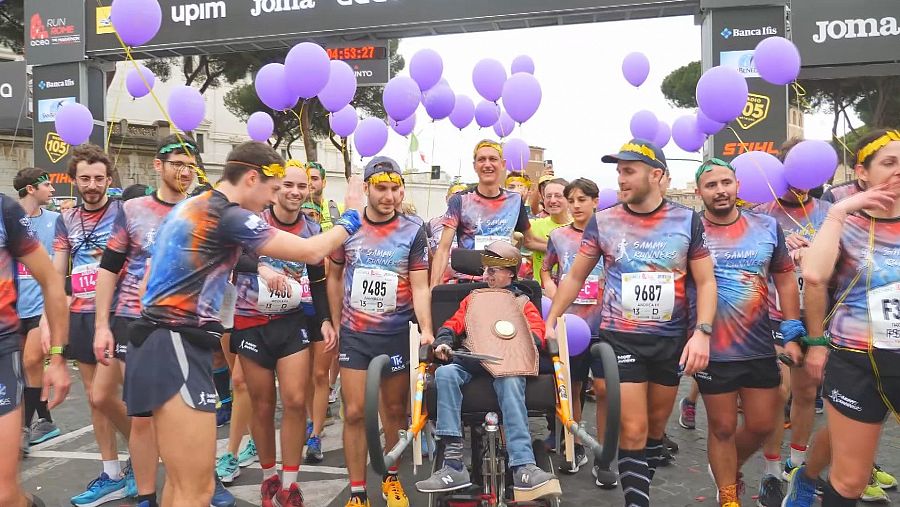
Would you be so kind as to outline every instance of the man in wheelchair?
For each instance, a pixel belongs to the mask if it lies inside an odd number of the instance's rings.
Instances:
[[[493,385],[501,408],[510,468],[513,472],[513,486],[516,491],[539,493],[545,487],[549,494],[558,494],[558,483],[555,477],[537,466],[532,447],[525,397],[526,377],[538,375],[538,352],[545,349],[545,327],[540,312],[521,288],[514,284],[521,260],[519,250],[505,241],[497,241],[488,245],[482,253],[486,289],[477,289],[463,299],[458,310],[439,330],[433,343],[436,358],[451,363],[438,367],[434,376],[437,393],[437,434],[445,445],[443,466],[430,477],[415,484],[422,493],[442,493],[466,488],[471,485],[469,473],[463,462],[463,438],[461,416],[463,386],[479,375],[490,375],[494,377]],[[498,365],[462,357],[454,357],[454,350],[465,349],[475,353],[501,355],[503,359]]]

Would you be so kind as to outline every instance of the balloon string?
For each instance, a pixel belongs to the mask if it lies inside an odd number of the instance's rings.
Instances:
[[[114,122],[114,120],[117,115],[121,97],[122,95],[122,91],[124,88],[125,79],[121,79],[120,82],[119,91],[116,97],[112,113],[110,116],[108,130],[104,148],[108,153],[110,145]],[[122,132],[123,138],[126,132]],[[114,163],[115,166],[115,160]]]

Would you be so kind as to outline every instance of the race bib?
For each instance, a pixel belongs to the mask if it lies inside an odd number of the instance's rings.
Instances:
[[[290,278],[286,278],[290,287],[290,295],[283,291],[271,290],[262,277],[258,277],[258,293],[257,310],[266,314],[281,314],[290,312],[296,309],[300,306],[302,292],[300,283],[295,280]]]
[[[99,268],[99,263],[91,263],[84,265],[76,266],[72,268],[71,274],[72,296],[84,299],[91,299],[95,297],[97,279],[97,275]]]
[[[624,316],[627,320],[640,321],[670,321],[674,310],[675,292],[674,273],[667,272],[622,273],[622,300]]]
[[[299,282],[301,289],[301,303],[312,303],[312,299],[309,280],[308,276],[304,274],[301,278]]]
[[[397,304],[397,290],[399,278],[396,273],[380,269],[368,268],[358,268],[354,271],[350,302],[351,307],[357,310],[377,314],[395,312]]]
[[[476,235],[474,239],[474,250],[483,250],[487,246],[496,241],[504,241],[511,244],[511,239],[509,236],[489,235]]]
[[[597,304],[599,298],[600,284],[600,277],[597,275],[589,275],[586,279],[578,295],[574,301],[575,304],[583,304],[590,305]]]
[[[20,280],[29,280],[33,278],[31,271],[21,262],[17,262],[17,278]]]
[[[868,295],[868,306],[873,338],[873,347],[880,349],[896,350],[900,348],[900,282],[895,282],[870,291]]]
[[[800,310],[803,311],[804,309],[804,291],[805,283],[800,270],[797,270],[796,273],[798,281],[800,300]],[[779,312],[782,311],[780,296],[777,290],[775,290],[775,302],[776,308]]]

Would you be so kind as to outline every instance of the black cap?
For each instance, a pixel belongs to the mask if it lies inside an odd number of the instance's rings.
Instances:
[[[630,141],[621,147],[618,154],[603,156],[601,160],[605,163],[616,163],[621,160],[626,161],[637,161],[642,162],[659,169],[667,170],[667,164],[665,156],[662,150],[653,143],[646,140],[635,138]]]
[[[402,170],[396,161],[388,157],[382,156],[378,156],[371,159],[366,165],[364,169],[364,181],[367,181],[373,175],[377,173],[395,173],[402,176]]]

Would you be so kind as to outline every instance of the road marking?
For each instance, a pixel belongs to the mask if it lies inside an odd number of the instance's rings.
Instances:
[[[92,425],[87,426],[74,431],[65,433],[60,436],[30,447],[32,452],[39,451],[65,443],[75,439],[94,430]]]

